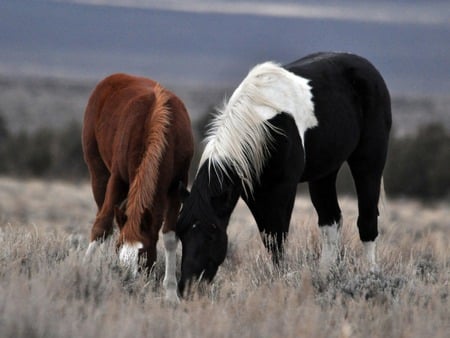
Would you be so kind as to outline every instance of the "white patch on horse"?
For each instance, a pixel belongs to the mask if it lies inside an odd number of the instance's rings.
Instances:
[[[312,99],[313,97],[309,80],[299,76],[283,68],[279,65],[272,62],[266,62],[253,68],[247,77],[253,80],[253,85],[257,86],[257,102],[261,102],[257,111],[264,120],[272,118],[277,114],[283,112],[287,113],[293,116],[304,147],[304,135],[305,131],[318,125],[318,121],[314,113],[314,105]]]
[[[376,255],[376,242],[374,241],[366,241],[368,242],[363,242],[364,254],[371,271],[373,271],[377,269]]]
[[[320,259],[319,264],[319,270],[322,272],[327,273],[333,264],[337,259],[340,239],[339,229],[341,221],[338,223],[336,222],[329,226],[320,226],[322,242],[322,250]]]
[[[164,298],[171,303],[179,303],[180,301],[178,297],[177,290],[176,265],[176,251],[178,244],[178,239],[174,231],[170,231],[163,234],[163,238],[165,251],[165,274],[163,284],[166,293]]]
[[[107,243],[110,243],[110,239],[106,239],[108,240],[95,240],[90,242],[83,258],[83,263],[87,263],[91,261],[94,257],[94,256],[98,257],[99,255],[103,256],[106,252],[108,249],[109,244]]]
[[[99,241],[95,241],[95,240],[91,242],[90,242],[85,254],[84,260],[87,260],[91,258],[99,246]]]
[[[300,77],[272,62],[267,62],[254,67],[234,92],[225,107],[219,110],[217,115],[213,121],[207,137],[207,143],[199,164],[199,169],[206,160],[210,160],[209,165],[220,170],[227,176],[225,163],[231,163],[241,179],[243,186],[251,192],[255,181],[258,181],[265,163],[269,155],[270,141],[271,143],[270,131],[276,129],[267,121],[278,114],[284,112],[292,115],[295,121],[304,147],[304,134],[307,129],[317,126],[318,122],[314,114],[311,89],[307,79]]]
[[[124,243],[120,249],[119,254],[119,260],[121,264],[129,268],[131,272],[134,277],[137,275],[138,269],[138,255],[139,251],[143,246],[143,244],[139,242],[134,242],[136,243]]]

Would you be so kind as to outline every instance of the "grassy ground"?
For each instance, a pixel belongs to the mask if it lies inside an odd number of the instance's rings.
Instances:
[[[327,277],[318,276],[315,268],[320,248],[315,214],[308,199],[299,196],[293,215],[286,259],[281,267],[275,269],[262,246],[253,220],[243,204],[239,203],[229,227],[230,243],[228,256],[212,285],[175,308],[164,303],[161,285],[164,271],[162,249],[160,243],[158,262],[151,276],[132,279],[119,268],[112,243],[108,243],[102,255],[97,255],[89,265],[83,263],[89,230],[95,214],[95,208],[88,183],[72,185],[55,182],[28,181],[22,182],[0,177],[0,337],[11,337],[284,337],[447,337],[450,331],[449,290],[450,264],[449,256],[450,211],[447,205],[438,204],[426,206],[414,201],[388,201],[380,227],[378,258],[381,270],[372,274],[361,262],[362,247],[358,239],[355,223],[357,215],[355,200],[341,197],[341,206],[344,214],[343,247],[340,258]]]

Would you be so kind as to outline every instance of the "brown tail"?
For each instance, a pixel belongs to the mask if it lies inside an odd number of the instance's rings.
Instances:
[[[159,173],[159,165],[164,154],[167,144],[166,137],[170,122],[170,112],[166,105],[170,97],[158,83],[154,88],[155,98],[155,104],[153,113],[150,120],[150,130],[147,139],[147,146],[141,163],[138,169],[135,177],[130,187],[126,209],[127,221],[122,232],[122,241],[133,242],[142,240],[140,229],[141,220],[145,209],[152,209],[156,190]]]

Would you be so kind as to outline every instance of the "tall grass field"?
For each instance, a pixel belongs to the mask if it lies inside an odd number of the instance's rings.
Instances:
[[[176,306],[165,303],[162,285],[164,262],[162,243],[158,244],[158,260],[151,274],[134,278],[118,264],[114,240],[105,243],[101,251],[88,263],[83,260],[96,210],[88,182],[74,184],[46,181],[0,178],[0,337],[253,337],[448,337],[450,330],[450,210],[447,204],[437,203],[427,205],[411,200],[387,200],[381,208],[380,233],[378,240],[378,271],[372,272],[365,266],[356,226],[357,212],[356,201],[349,197],[340,197],[344,220],[341,252],[335,264],[326,275],[317,273],[320,245],[316,214],[308,197],[299,195],[292,217],[286,257],[281,266],[274,267],[262,244],[254,221],[245,205],[240,201],[230,221],[228,255],[211,285],[203,286],[190,297]],[[182,252],[179,247],[178,264]]]

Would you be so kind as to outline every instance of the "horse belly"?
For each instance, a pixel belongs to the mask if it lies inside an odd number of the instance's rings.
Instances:
[[[99,151],[101,158],[111,173],[112,167],[112,163],[114,155],[114,148],[118,123],[115,121],[119,118],[114,114],[108,114],[107,116],[103,115],[99,117],[97,125],[95,129],[95,133]]]
[[[306,133],[305,138],[305,163],[304,170],[301,177],[300,182],[314,181],[323,177],[339,169],[342,165],[351,155],[357,146],[359,139],[359,127],[355,126],[342,132],[333,131],[333,133],[319,130],[320,125],[317,130],[311,130]],[[322,136],[324,133],[328,135],[327,137]],[[331,134],[333,137],[328,136]]]

